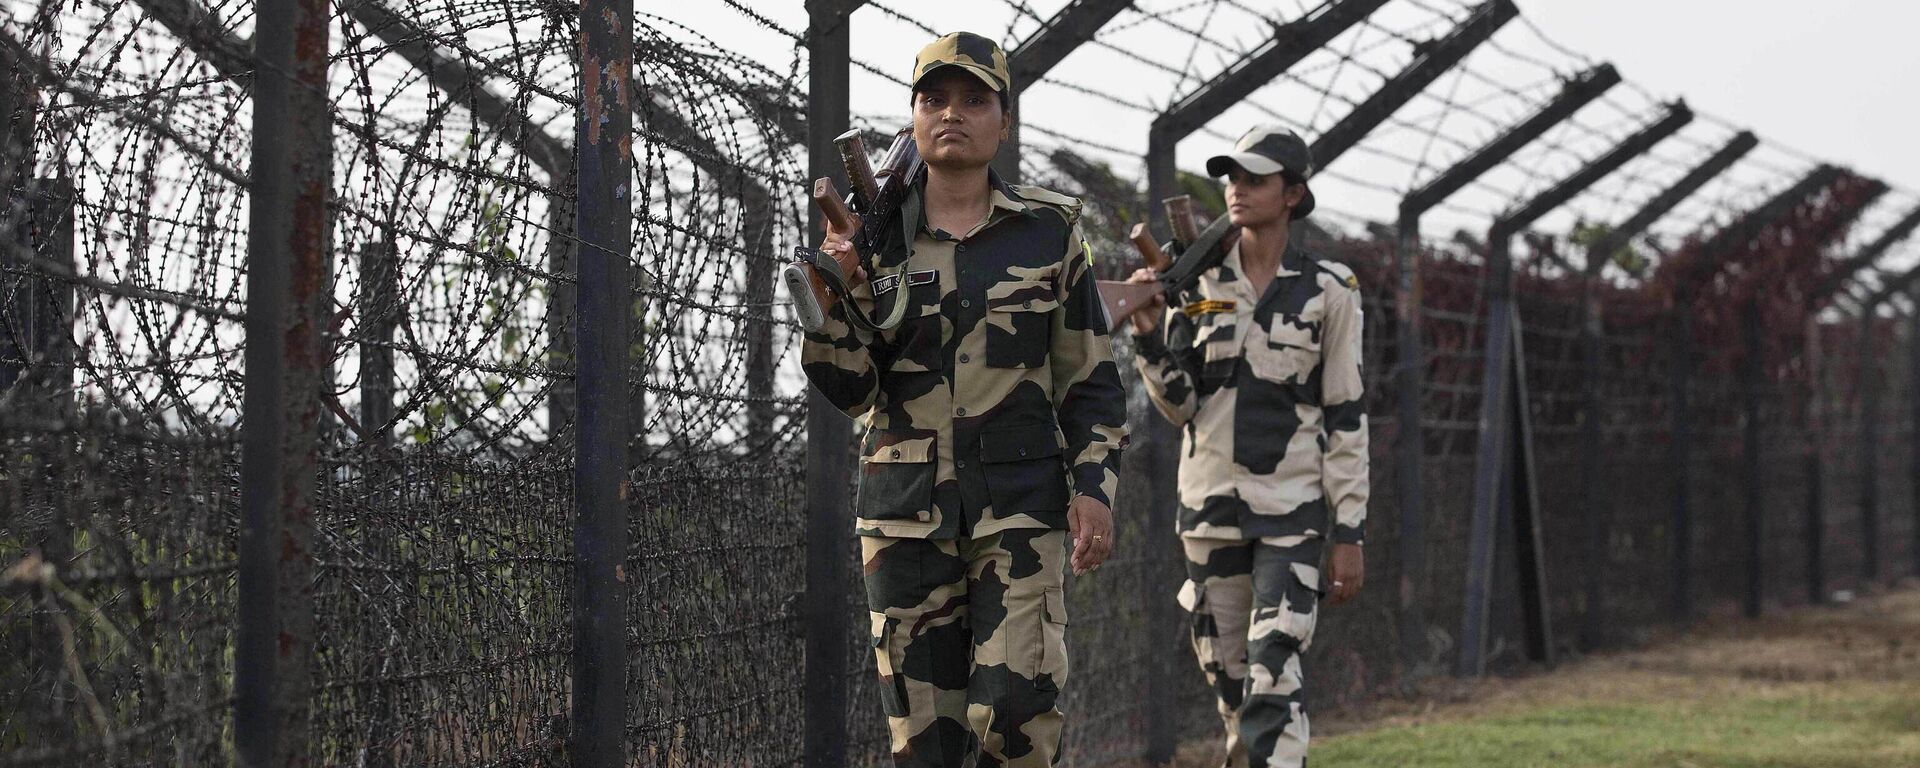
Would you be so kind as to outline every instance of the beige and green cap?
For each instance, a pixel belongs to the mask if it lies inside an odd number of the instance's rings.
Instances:
[[[969,32],[956,32],[941,37],[924,47],[917,56],[912,81],[913,87],[917,88],[922,80],[930,74],[945,67],[959,67],[978,77],[996,92],[1005,93],[1010,87],[1010,75],[1006,54],[998,45],[988,38]]]

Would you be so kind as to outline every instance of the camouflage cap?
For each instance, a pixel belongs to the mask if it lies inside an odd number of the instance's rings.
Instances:
[[[1310,179],[1314,171],[1310,148],[1304,140],[1292,131],[1279,125],[1268,124],[1254,127],[1237,142],[1232,152],[1212,157],[1206,163],[1207,174],[1216,177],[1227,175],[1236,166],[1258,175],[1284,173],[1303,184]],[[1310,187],[1300,203],[1294,207],[1290,218],[1297,219],[1307,216],[1315,207],[1315,200]]]
[[[924,47],[918,54],[912,79],[913,87],[917,89],[923,79],[933,72],[949,66],[958,67],[975,75],[996,92],[1005,93],[1010,87],[1010,74],[1005,53],[996,43],[982,36],[968,32],[956,32],[941,37]]]

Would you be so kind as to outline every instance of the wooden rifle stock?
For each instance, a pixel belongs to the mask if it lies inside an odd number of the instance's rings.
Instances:
[[[1163,271],[1170,265],[1170,261],[1158,244],[1153,238],[1146,223],[1137,223],[1130,232],[1130,239],[1142,257],[1147,266],[1158,272]]]
[[[1110,332],[1115,330],[1133,314],[1156,306],[1155,298],[1163,293],[1165,285],[1159,281],[1140,283],[1121,281],[1102,280],[1096,282],[1110,323]],[[1170,261],[1156,241],[1152,237],[1146,225],[1142,223],[1135,225],[1130,234],[1130,239],[1148,267],[1161,273],[1170,266]]]
[[[828,178],[820,178],[815,181],[812,192],[812,200],[820,210],[833,229],[850,233],[855,228],[852,214],[845,204],[832,179]]]

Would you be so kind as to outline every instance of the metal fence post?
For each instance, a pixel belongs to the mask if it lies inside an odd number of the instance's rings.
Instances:
[[[0,254],[0,262],[11,274],[0,275],[0,394],[10,398],[20,414],[57,418],[73,396],[74,351],[72,341],[74,317],[74,288],[71,282],[48,275],[45,269],[19,261],[10,250]],[[71,179],[63,177],[31,180],[23,176],[16,180],[21,184],[6,195],[27,213],[10,236],[13,243],[43,261],[70,271],[74,269],[74,187]]]
[[[1140,544],[1147,550],[1144,559],[1147,569],[1138,598],[1148,631],[1150,649],[1172,635],[1164,630],[1177,621],[1170,593],[1161,588],[1178,564],[1173,555],[1175,546],[1156,538],[1176,531],[1178,430],[1154,411],[1135,431],[1134,452],[1141,454],[1145,465],[1152,468],[1144,485],[1147,498],[1134,502],[1144,507],[1146,540]],[[1176,688],[1174,666],[1162,653],[1150,653],[1141,693],[1149,707],[1144,736],[1145,758],[1149,765],[1164,765],[1170,762],[1177,747],[1172,705]],[[1147,210],[1153,231],[1172,232],[1162,200],[1171,195],[1177,183],[1174,152],[1178,140],[1157,129],[1149,133]]]
[[[1526,365],[1510,247],[1514,236],[1689,123],[1694,116],[1684,103],[1675,101],[1660,119],[1647,125],[1532,198],[1498,216],[1489,230],[1487,245],[1487,324],[1479,440],[1477,449],[1467,577],[1456,676],[1483,675],[1494,584],[1499,532],[1508,512],[1502,498],[1518,483],[1511,511],[1527,635],[1526,646],[1530,659],[1553,665],[1554,653],[1536,470],[1528,407]]]
[[[1860,389],[1862,470],[1860,496],[1862,545],[1862,582],[1870,585],[1881,578],[1880,554],[1881,542],[1878,484],[1880,459],[1879,391],[1883,374],[1876,349],[1875,326],[1879,304],[1870,304],[1862,308],[1860,340],[1855,349],[1859,357],[1858,385]]]
[[[1428,563],[1427,514],[1423,473],[1426,445],[1422,408],[1427,360],[1422,329],[1423,291],[1421,264],[1425,255],[1420,241],[1419,214],[1402,209],[1397,230],[1393,260],[1397,283],[1394,295],[1396,327],[1397,366],[1394,370],[1396,443],[1394,449],[1399,530],[1400,574],[1397,636],[1401,663],[1410,679],[1427,661],[1428,592],[1426,583]]]
[[[318,465],[319,384],[325,370],[331,217],[326,204],[331,185],[332,125],[328,96],[329,3],[319,0],[263,0],[258,7],[255,52],[245,364],[237,623],[234,656],[234,738],[238,764],[249,767],[305,765],[311,750],[307,738],[315,647],[313,641],[313,504]]]
[[[1422,413],[1426,366],[1422,311],[1420,219],[1422,215],[1621,82],[1616,68],[1603,63],[1568,80],[1554,99],[1532,115],[1509,128],[1402,199],[1392,259],[1396,278],[1395,305],[1397,362],[1393,378],[1396,395],[1395,442],[1395,472],[1400,531],[1399,638],[1401,662],[1410,672],[1426,661],[1427,595],[1427,539],[1423,465],[1426,444]]]
[[[1909,466],[1911,505],[1913,520],[1909,555],[1912,561],[1912,575],[1920,577],[1920,287],[1913,287],[1909,291],[1910,304],[1908,342],[1909,346],[1908,387],[1911,423],[1910,427]]]
[[[840,768],[848,763],[847,644],[851,633],[848,568],[850,557],[850,457],[851,421],[816,389],[809,387],[806,423],[806,552],[804,609],[804,682],[803,765],[807,768]],[[845,179],[833,140],[850,127],[849,72],[851,53],[850,15],[862,4],[861,0],[807,0],[809,17],[808,158],[810,178]],[[818,209],[808,206],[808,230],[800,236],[803,242],[817,241],[822,226]]]
[[[1674,482],[1671,524],[1672,554],[1670,577],[1671,591],[1671,620],[1683,625],[1691,622],[1693,615],[1692,590],[1692,546],[1693,530],[1690,501],[1692,466],[1691,394],[1693,363],[1691,305],[1683,298],[1676,302],[1672,340],[1670,415],[1670,463]]]
[[[1825,385],[1829,368],[1824,359],[1823,326],[1815,314],[1810,314],[1806,324],[1806,355],[1809,372],[1803,407],[1806,436],[1804,463],[1808,479],[1804,537],[1807,562],[1807,586],[1809,602],[1817,604],[1825,601],[1826,589],[1824,554],[1825,506],[1824,474],[1825,470],[1826,427],[1825,400],[1828,390]]]
[[[624,764],[623,745],[626,722],[626,600],[622,564],[627,554],[628,424],[629,322],[632,312],[632,145],[633,0],[585,0],[580,12],[581,100],[576,126],[578,272],[575,499],[574,544],[571,763],[584,768],[608,768]]]
[[[397,245],[390,236],[364,246],[360,258],[361,296],[356,303],[362,313],[359,371],[361,392],[359,407],[359,421],[369,443],[379,446],[391,445],[392,439],[391,421],[394,417],[395,372],[392,340],[398,326],[403,304],[399,297]]]
[[[1765,477],[1762,456],[1764,435],[1761,421],[1763,388],[1765,375],[1762,320],[1757,301],[1750,300],[1740,309],[1745,355],[1740,374],[1744,420],[1743,483],[1745,491],[1747,589],[1744,597],[1743,612],[1749,618],[1757,618],[1762,614],[1765,585],[1764,530]]]
[[[1910,392],[1915,384],[1920,384],[1920,267],[1914,267],[1889,280],[1861,305],[1870,309],[1888,302],[1897,294],[1907,291],[1913,304],[1910,314],[1909,337],[1910,357],[1908,375]],[[1913,561],[1915,575],[1920,576],[1920,399],[1910,403],[1910,416],[1913,420],[1908,471],[1911,475],[1912,513],[1915,519],[1910,556]]]
[[[1608,494],[1604,493],[1600,467],[1603,455],[1602,398],[1598,380],[1603,371],[1601,346],[1604,331],[1602,309],[1595,296],[1597,281],[1588,273],[1581,276],[1579,345],[1581,377],[1579,387],[1582,405],[1579,447],[1587,561],[1582,576],[1582,589],[1585,605],[1579,637],[1582,648],[1592,650],[1603,644],[1607,626],[1604,609],[1606,587],[1605,576],[1612,571],[1609,563],[1612,505]]]

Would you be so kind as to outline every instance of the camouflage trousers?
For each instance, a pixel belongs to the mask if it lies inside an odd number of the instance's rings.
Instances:
[[[976,765],[1036,768],[1056,763],[1064,717],[1056,704],[1068,673],[1065,640],[1066,615],[1063,589],[1067,534],[1058,530],[1010,529],[976,539],[935,540],[862,536],[862,558],[882,704],[889,722],[893,760],[896,766],[954,767]]]
[[[1248,540],[1218,540],[1182,537],[1189,577],[1178,598],[1191,615],[1191,637],[1198,660],[1216,695],[1227,738],[1227,767],[1290,768],[1305,765],[1310,726],[1304,707],[1303,654],[1310,647],[1317,616],[1320,556],[1324,539],[1291,536]]]

